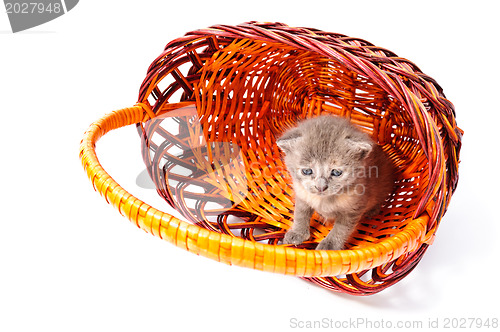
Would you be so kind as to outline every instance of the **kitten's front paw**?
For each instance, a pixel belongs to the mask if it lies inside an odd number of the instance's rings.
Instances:
[[[285,244],[289,244],[298,245],[304,242],[305,240],[309,239],[310,235],[309,231],[303,232],[298,232],[294,230],[289,230],[285,235],[283,239],[283,243]]]
[[[344,244],[333,241],[326,239],[324,239],[317,245],[316,250],[340,250],[344,249]]]

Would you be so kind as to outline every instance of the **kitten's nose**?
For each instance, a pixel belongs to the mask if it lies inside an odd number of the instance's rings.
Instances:
[[[328,185],[326,179],[320,177],[315,185],[316,190],[318,190],[320,192],[324,192],[328,187]]]
[[[315,185],[316,190],[318,190],[318,192],[324,192],[328,187],[328,185],[326,179],[322,177],[320,177],[317,181]]]
[[[315,188],[320,192],[324,192],[328,187],[328,185],[324,184],[320,185],[316,185]]]

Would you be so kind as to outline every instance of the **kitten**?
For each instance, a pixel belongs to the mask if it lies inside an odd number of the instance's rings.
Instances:
[[[335,221],[334,226],[327,236],[318,244],[316,250],[342,250],[363,215],[375,215],[380,211],[380,206],[391,192],[394,184],[394,168],[383,151],[369,136],[352,125],[347,119],[331,116],[321,116],[300,122],[296,127],[288,130],[277,140],[277,144],[285,154],[285,164],[293,180],[295,199],[294,223],[283,239],[283,243],[298,245],[310,237],[310,220],[314,211],[323,217],[326,222]]]

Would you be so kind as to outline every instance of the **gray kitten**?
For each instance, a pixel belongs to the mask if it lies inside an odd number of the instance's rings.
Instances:
[[[327,221],[335,221],[334,227],[318,245],[317,250],[339,250],[344,248],[346,242],[352,234],[357,224],[364,215],[377,215],[381,205],[391,192],[394,184],[394,168],[381,148],[365,133],[354,127],[347,119],[331,116],[321,116],[300,122],[298,126],[288,130],[276,142],[285,154],[284,162],[293,180],[295,195],[295,204],[294,223],[283,239],[283,243],[298,245],[310,237],[309,225],[314,210]]]

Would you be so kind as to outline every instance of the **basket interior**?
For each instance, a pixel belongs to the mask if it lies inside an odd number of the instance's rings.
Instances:
[[[255,241],[277,244],[293,221],[293,191],[290,179],[275,141],[280,134],[299,120],[327,113],[345,117],[370,135],[388,154],[398,171],[395,189],[383,206],[379,215],[363,220],[348,243],[348,247],[364,246],[399,232],[410,221],[428,181],[428,164],[411,120],[399,102],[367,77],[315,52],[295,48],[288,45],[249,39],[232,39],[215,49],[208,38],[194,56],[188,54],[178,58],[178,64],[157,77],[158,81],[148,100],[158,112],[156,117],[140,125],[143,135],[143,156],[160,195],[178,210],[187,220],[211,230]],[[324,226],[316,215],[311,225],[311,239],[299,246],[312,249],[328,233],[331,226]]]

